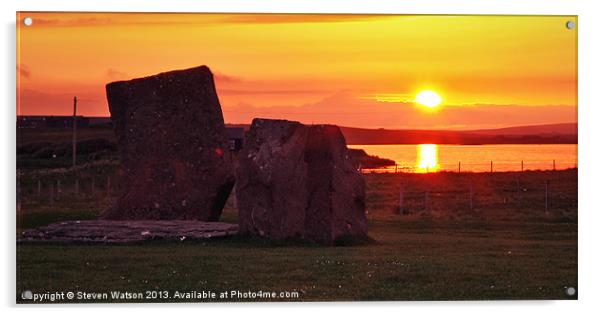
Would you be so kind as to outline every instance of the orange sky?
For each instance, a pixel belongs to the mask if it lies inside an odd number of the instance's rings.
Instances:
[[[78,95],[80,114],[92,116],[109,116],[104,87],[108,82],[150,75],[160,72],[206,65],[213,71],[226,123],[249,123],[253,117],[285,118],[310,123],[331,123],[348,126],[395,128],[446,128],[463,129],[551,123],[576,122],[577,61],[576,54],[577,30],[564,27],[568,20],[576,22],[576,17],[544,16],[385,16],[349,15],[158,14],[57,13],[20,13],[17,18],[33,17],[33,26],[17,25],[17,79],[18,95],[17,113],[21,115],[45,114],[66,115],[71,113],[72,96]],[[434,111],[413,104],[414,95],[422,89],[435,89],[443,98],[443,104]]]

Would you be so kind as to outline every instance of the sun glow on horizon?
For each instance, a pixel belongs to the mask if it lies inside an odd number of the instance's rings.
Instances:
[[[423,90],[417,94],[415,98],[415,102],[424,106],[431,108],[437,107],[441,102],[442,100],[440,96],[435,92],[431,90]]]

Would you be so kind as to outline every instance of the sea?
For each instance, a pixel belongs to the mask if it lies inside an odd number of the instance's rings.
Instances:
[[[538,170],[557,170],[577,168],[578,162],[577,144],[507,144],[485,145],[450,145],[428,144],[418,144],[416,145],[348,145],[349,148],[364,149],[368,154],[394,160],[398,165],[369,171],[382,172],[415,172],[420,173],[444,171],[479,172],[492,172]]]

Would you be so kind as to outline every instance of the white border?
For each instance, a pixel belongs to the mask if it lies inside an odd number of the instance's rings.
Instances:
[[[353,314],[371,313],[376,306],[382,312],[402,307],[401,313],[453,314],[472,315],[503,315],[529,313],[548,315],[588,314],[595,309],[600,295],[600,271],[602,264],[599,246],[602,205],[597,200],[600,188],[599,181],[602,177],[600,170],[600,155],[601,115],[602,99],[600,95],[601,77],[601,14],[597,1],[575,0],[457,0],[453,1],[415,0],[396,1],[378,0],[319,1],[315,0],[297,1],[276,1],[232,0],[210,1],[174,0],[155,1],[121,0],[88,1],[68,0],[22,0],[17,3],[2,3],[3,34],[1,63],[3,71],[0,95],[4,98],[2,120],[4,152],[1,156],[2,180],[0,193],[5,206],[2,210],[4,217],[2,269],[3,275],[0,296],[3,307],[14,307],[15,275],[14,213],[15,207],[15,30],[15,11],[113,11],[144,12],[278,12],[301,13],[380,13],[429,14],[513,14],[579,15],[579,214],[579,301],[535,302],[441,302],[331,303],[296,304],[247,304],[159,305],[145,306],[143,313],[164,314],[167,308],[177,308],[177,313],[223,313],[225,307],[236,313],[283,314],[283,309],[292,307],[298,314],[316,313],[315,308],[326,309],[328,313]],[[126,313],[132,306],[99,305],[103,308],[90,309],[84,312],[103,315],[109,312],[106,308],[117,309]],[[69,315],[82,315],[78,308],[70,306],[60,308],[52,307],[49,311]],[[30,309],[18,307],[8,312],[23,314],[48,313],[36,307]],[[191,308],[203,308],[199,311]]]

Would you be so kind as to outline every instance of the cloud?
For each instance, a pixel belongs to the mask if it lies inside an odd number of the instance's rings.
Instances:
[[[112,19],[108,18],[109,17],[103,18],[97,17],[75,18],[37,18],[37,17],[33,19],[33,25],[40,26],[68,27],[77,26],[87,26],[108,25],[112,25]],[[81,15],[79,12],[73,15]]]
[[[223,20],[227,23],[272,24],[295,23],[330,23],[345,22],[366,21],[378,19],[390,19],[394,18],[399,19],[400,15],[388,15],[366,14],[303,14],[233,14]]]
[[[323,93],[326,91],[322,90],[300,89],[272,89],[274,90],[266,89],[250,89],[246,90],[242,89],[220,89],[219,92],[223,95],[299,95],[312,94]]]
[[[390,19],[413,19],[420,18],[414,16],[375,14],[309,14],[305,13],[293,14],[230,13],[226,14],[222,13],[83,13],[79,12],[69,13],[31,13],[22,12],[33,18],[33,25],[49,27],[81,27],[104,26],[127,26],[138,25],[142,26],[183,25],[207,26],[225,24],[279,24],[302,23],[328,23],[351,22]]]
[[[73,110],[73,97],[76,95],[78,99],[78,114],[90,116],[104,116],[108,115],[108,108],[106,104],[106,99],[101,89],[90,91],[77,86],[73,88],[73,92],[45,91],[30,89],[22,89],[19,93],[17,100],[17,115],[71,115]]]
[[[128,75],[124,72],[112,68],[108,68],[105,74],[110,80],[123,80],[128,78]]]
[[[28,14],[33,20],[33,26],[44,27],[86,27],[109,26],[113,27],[118,26],[159,26],[163,25],[208,24],[213,23],[213,19],[206,20],[200,18],[204,15],[193,16],[181,14],[165,14],[113,13],[78,13],[34,13]]]
[[[573,122],[577,122],[577,112],[575,106],[565,105],[546,105],[534,106],[512,105],[444,105],[434,111],[427,111],[423,107],[407,102],[379,102],[374,100],[360,99],[348,92],[341,91],[319,100],[300,105],[287,105],[267,107],[246,103],[239,103],[233,106],[223,105],[224,118],[229,123],[249,123],[252,119],[257,117],[286,119],[300,121],[307,124],[336,124],[342,126],[376,128],[437,129],[461,128],[472,129]]]
[[[31,77],[31,72],[27,65],[23,64],[19,65],[17,65],[17,72],[19,75],[20,76],[27,79]]]
[[[221,73],[217,72],[213,72],[213,76],[215,80],[220,82],[223,83],[240,83],[245,81],[242,78],[234,76],[228,75]]]

